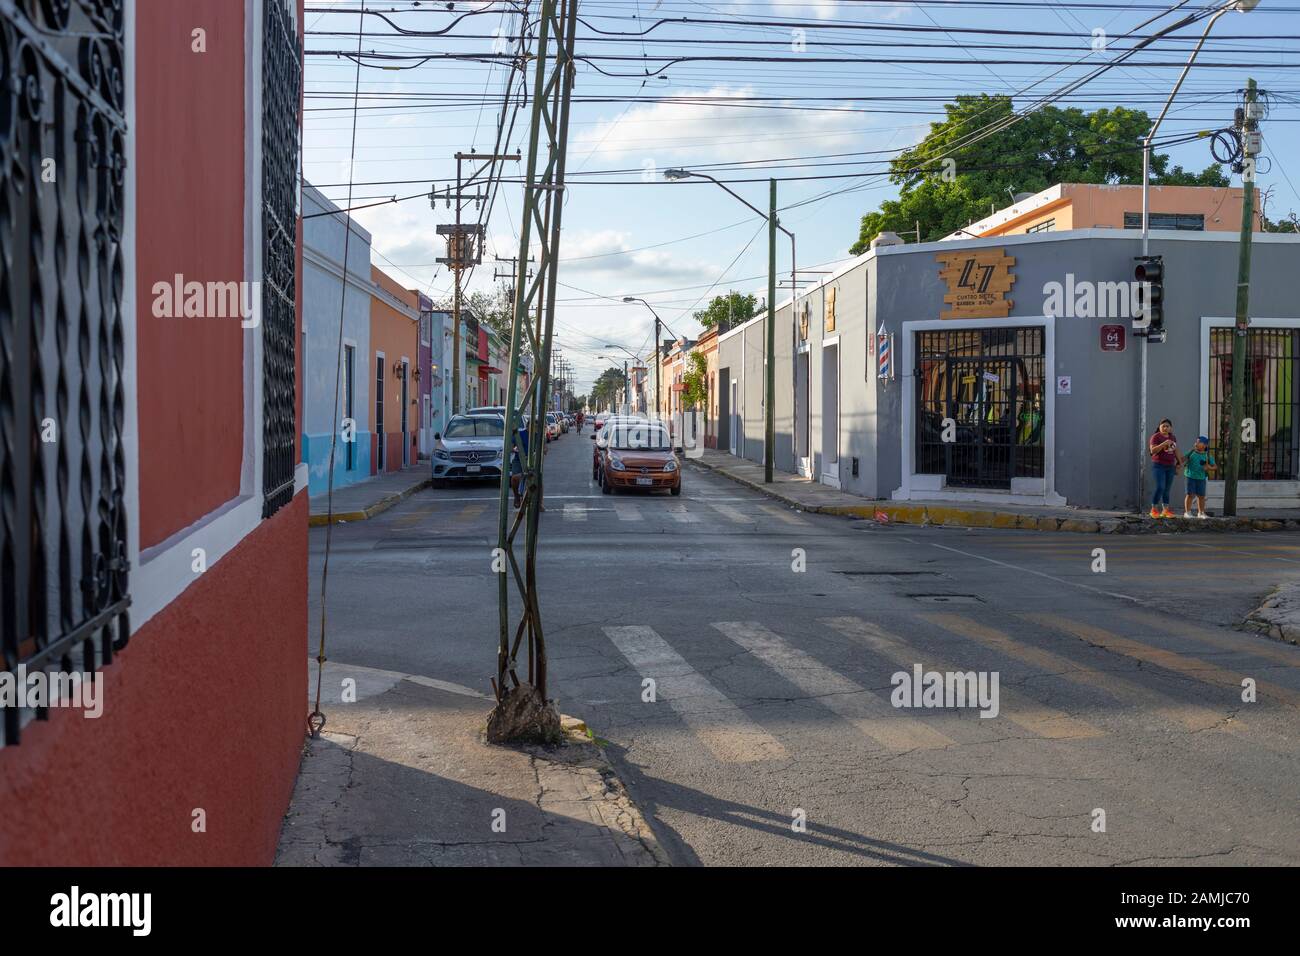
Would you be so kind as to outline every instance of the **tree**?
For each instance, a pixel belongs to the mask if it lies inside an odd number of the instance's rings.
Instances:
[[[506,342],[510,341],[513,324],[513,302],[507,299],[504,288],[499,287],[491,292],[478,290],[462,295],[462,310],[468,310],[483,325],[500,335]],[[435,308],[441,311],[452,312],[454,304],[454,300],[450,296],[435,303]]]
[[[977,130],[1013,114],[1010,96],[981,94],[961,97],[945,106],[946,120],[934,123],[924,141],[891,160],[890,180],[900,186],[899,198],[882,202],[879,209],[863,216],[858,240],[849,251],[861,255],[880,232],[914,233],[919,222],[922,239],[936,239],[1006,206],[1017,192],[1038,192],[1056,183],[1133,184],[1141,182],[1142,158],[1141,142],[1152,124],[1146,112],[1118,107],[1087,113],[1079,109],[1048,106],[984,139],[964,145],[961,141]],[[1177,166],[1170,168],[1168,154],[1152,153],[1152,184],[1226,186],[1230,183],[1216,164],[1195,175]]]
[[[703,408],[707,406],[708,381],[707,358],[703,352],[691,352],[688,357],[688,369],[683,375],[683,383],[682,400],[684,408]]]
[[[598,409],[616,407],[625,384],[623,370],[618,367],[612,367],[603,371],[596,380],[591,389],[591,399],[593,407]]]
[[[716,328],[721,321],[726,321],[732,327],[742,324],[755,315],[756,299],[754,295],[744,295],[730,290],[726,296],[715,296],[706,308],[694,313],[694,319],[707,329]]]

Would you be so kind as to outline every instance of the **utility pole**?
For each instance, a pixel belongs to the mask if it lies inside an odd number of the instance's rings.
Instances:
[[[519,273],[516,284],[509,364],[515,368],[526,340],[539,370],[519,401],[516,376],[509,377],[505,460],[517,453],[524,464],[522,507],[512,510],[509,467],[503,468],[499,491],[497,559],[503,562],[498,571],[498,649],[496,674],[491,682],[497,703],[488,719],[487,736],[491,742],[556,742],[562,738],[558,714],[547,694],[547,659],[537,572],[538,541],[543,480],[547,396],[550,389],[550,375],[571,96],[576,73],[574,53],[579,0],[541,0],[536,26],[535,66],[519,250]],[[534,237],[539,247],[536,281],[527,282],[524,271]],[[509,597],[512,583],[523,606],[512,628]],[[520,647],[526,648],[527,682],[521,681],[516,670]],[[522,568],[514,549],[519,530],[524,532]],[[522,415],[528,414],[526,449],[521,435]],[[529,320],[535,304],[535,327]]]
[[[776,275],[777,183],[774,177],[770,182],[770,208],[768,217],[769,259],[767,316],[765,320],[766,332],[765,419],[764,476],[765,483],[772,483],[774,479],[775,425],[774,411],[775,381],[775,331]]]
[[[1225,468],[1224,515],[1235,516],[1237,511],[1237,496],[1241,462],[1242,418],[1244,401],[1246,350],[1249,325],[1249,294],[1253,225],[1254,188],[1256,157],[1260,150],[1259,111],[1256,81],[1248,78],[1244,105],[1238,125],[1242,146],[1243,202],[1232,360],[1231,392],[1229,418],[1228,457]]]
[[[503,161],[519,161],[520,153],[504,154],[495,153],[481,154],[471,153],[456,153],[457,181],[454,195],[449,188],[443,190],[442,197],[450,207],[454,201],[455,219],[454,224],[442,224],[437,227],[437,233],[448,237],[448,256],[438,258],[436,262],[448,264],[453,271],[453,311],[452,414],[460,411],[462,350],[461,332],[462,272],[482,262],[484,223],[463,224],[461,220],[463,204],[472,200],[479,209],[483,201],[491,197],[487,194],[467,191],[488,184],[495,174],[496,164]],[[437,194],[430,193],[431,207],[436,208]],[[467,177],[463,170],[466,163],[473,163]]]

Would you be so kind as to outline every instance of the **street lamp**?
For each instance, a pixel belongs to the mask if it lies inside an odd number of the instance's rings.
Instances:
[[[775,377],[776,244],[776,229],[780,230],[790,237],[792,248],[792,303],[797,296],[797,278],[794,234],[780,225],[776,213],[776,179],[770,179],[770,192],[769,213],[764,213],[714,177],[680,168],[669,168],[664,174],[666,179],[676,181],[692,178],[704,179],[714,183],[752,210],[767,220],[769,237],[769,264],[766,329],[765,423],[764,462],[764,483],[772,483],[774,479],[775,429],[774,407]]]
[[[1172,104],[1206,41],[1211,30],[1220,17],[1233,10],[1246,13],[1254,9],[1261,0],[1231,0],[1211,14],[1201,37],[1190,56],[1161,111],[1143,141],[1142,200],[1141,226],[1142,256],[1149,256],[1149,206],[1150,172],[1153,141]],[[1143,334],[1140,348],[1139,446],[1142,450],[1142,463],[1139,470],[1138,505],[1140,510],[1146,493],[1146,452],[1148,440],[1147,426],[1148,340]],[[1133,47],[1133,53],[1160,37],[1190,23],[1195,13],[1159,31]],[[1230,417],[1235,421],[1238,410],[1230,411]],[[1247,191],[1243,199],[1249,204],[1251,194]],[[1229,497],[1225,492],[1225,511]],[[1234,367],[1237,350],[1234,346]],[[1243,241],[1250,242],[1248,234]]]
[[[633,368],[633,371],[645,372],[643,359],[637,354],[621,346],[614,344],[608,344],[604,347],[612,349],[618,349],[624,352],[633,359],[636,364]],[[628,388],[628,399],[630,405],[631,403],[631,395],[630,386],[627,381],[627,367],[625,361],[625,384]],[[640,411],[646,411],[642,407]]]
[[[645,299],[632,296],[623,296],[623,303],[640,302],[650,310],[655,320],[655,347],[654,351],[655,359],[655,402],[656,418],[658,418],[661,399],[661,370],[662,366],[660,325],[676,338],[678,338],[675,332],[664,323],[654,309]]]

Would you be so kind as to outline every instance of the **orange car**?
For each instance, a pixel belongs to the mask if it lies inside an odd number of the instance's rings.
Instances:
[[[666,488],[675,496],[681,494],[681,464],[673,450],[668,431],[662,425],[645,422],[613,423],[606,425],[610,435],[602,451],[601,484],[603,494],[611,494],[617,488],[641,489],[649,491]]]

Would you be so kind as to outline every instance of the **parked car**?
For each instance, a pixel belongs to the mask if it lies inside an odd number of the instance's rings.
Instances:
[[[499,415],[504,418],[506,411],[505,406],[482,406],[469,409],[469,410],[463,414],[470,415]]]
[[[673,496],[681,495],[681,465],[673,449],[668,430],[659,425],[641,421],[608,423],[606,429],[608,436],[603,453],[600,481],[603,494],[612,494],[617,487],[650,491],[668,489]]]
[[[591,436],[593,443],[593,468],[592,479],[596,481],[601,480],[601,471],[606,441],[611,433],[607,430],[594,432]],[[645,422],[645,420],[634,416],[606,416],[602,423],[607,426],[622,423],[632,424]]]
[[[557,439],[560,435],[560,427],[556,413],[550,412],[546,414],[547,430],[547,442]]]
[[[433,451],[431,457],[433,487],[445,487],[448,480],[487,479],[501,479],[505,421],[501,415],[456,415],[448,422],[445,431],[435,433]]]

